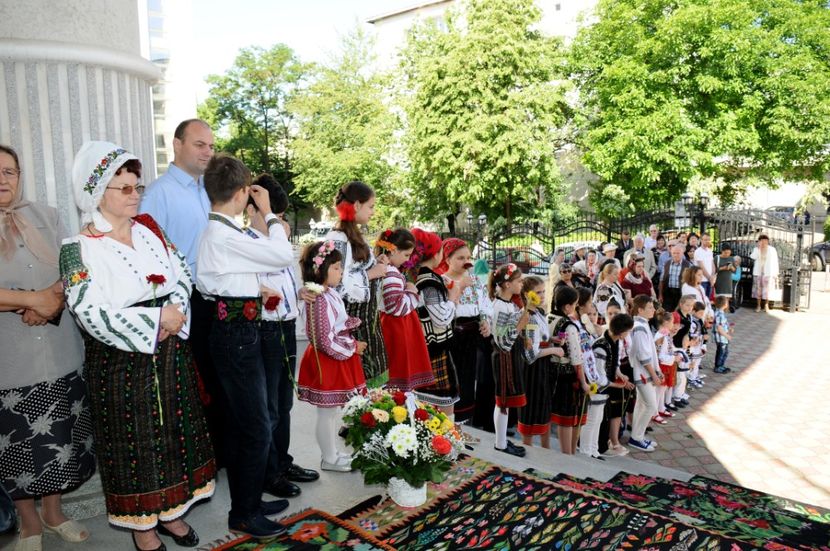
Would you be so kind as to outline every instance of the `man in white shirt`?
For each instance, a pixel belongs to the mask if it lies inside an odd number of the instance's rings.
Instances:
[[[713,252],[711,245],[711,236],[707,233],[702,233],[700,245],[695,251],[694,256],[695,264],[701,268],[704,274],[704,278],[702,285],[707,297],[711,295],[711,290],[715,280],[716,275]]]
[[[649,227],[649,234],[650,235],[646,236],[644,245],[646,250],[650,251],[656,247],[657,243],[657,237],[659,234],[659,227],[655,224],[651,224]]]

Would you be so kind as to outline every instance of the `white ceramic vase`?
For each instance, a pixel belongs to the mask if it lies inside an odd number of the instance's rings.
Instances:
[[[419,487],[412,486],[404,480],[396,477],[392,477],[387,484],[387,490],[390,497],[395,503],[402,507],[417,507],[424,504],[427,498],[427,486],[425,482]]]

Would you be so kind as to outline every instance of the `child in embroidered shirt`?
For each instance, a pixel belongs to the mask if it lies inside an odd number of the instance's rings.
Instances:
[[[672,338],[677,329],[674,323],[674,315],[670,312],[663,312],[658,317],[659,326],[654,338],[657,348],[659,365],[664,377],[662,384],[656,387],[658,414],[651,419],[658,424],[667,424],[666,419],[675,416],[666,406],[671,402],[674,387],[676,383],[676,367],[674,349]]]
[[[723,296],[717,296],[715,302],[715,340],[717,347],[716,351],[714,372],[722,374],[731,372],[731,369],[725,366],[729,351],[728,352],[729,344],[733,336],[733,330],[728,321],[726,314],[729,308],[729,297]]]
[[[513,263],[499,266],[491,274],[488,286],[489,293],[494,302],[493,307],[493,319],[491,324],[494,344],[493,361],[496,389],[494,414],[495,436],[495,449],[513,455],[521,457],[525,456],[525,448],[511,443],[507,438],[508,414],[509,408],[520,408],[525,406],[527,402],[523,378],[525,341],[521,336],[529,321],[530,315],[528,311],[520,306],[520,295],[522,287],[522,271]]]
[[[704,384],[700,375],[700,365],[706,349],[706,332],[705,328],[706,306],[703,302],[698,301],[694,304],[692,312],[692,323],[689,334],[690,339],[689,352],[690,362],[688,378],[690,384],[696,388],[701,388]]]
[[[312,243],[304,250],[300,260],[302,276],[307,288],[312,287],[316,289],[317,295],[313,303],[306,307],[306,328],[309,344],[301,361],[298,381],[297,398],[317,406],[316,439],[322,451],[321,469],[346,473],[351,470],[351,457],[336,450],[336,423],[341,408],[353,394],[366,392],[366,384],[360,358],[367,345],[351,336],[351,331],[360,324],[360,320],[347,314],[343,301],[336,289],[343,275],[342,256],[332,241]]]
[[[435,382],[424,333],[417,311],[419,300],[417,288],[413,283],[407,281],[399,268],[410,259],[415,247],[415,238],[409,230],[402,228],[394,230],[384,230],[375,242],[375,256],[384,255],[390,261],[386,265],[386,274],[383,279],[380,321],[388,361],[389,375],[388,387],[407,392],[415,388],[426,386]]]

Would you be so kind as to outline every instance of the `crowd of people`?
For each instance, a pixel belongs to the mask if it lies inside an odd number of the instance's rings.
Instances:
[[[527,445],[550,447],[553,426],[563,454],[624,455],[628,446],[649,452],[658,444],[645,436],[650,423],[667,423],[675,411],[692,403],[688,390],[704,385],[701,358],[715,349],[715,373],[726,373],[732,329],[726,315],[741,263],[725,246],[714,256],[709,236],[679,235],[668,241],[653,227],[648,237],[623,234],[621,241],[556,257],[547,280],[523,273],[514,263],[493,267],[473,258],[468,243],[419,228],[388,228],[368,240],[361,230],[374,216],[375,190],[358,180],[342,185],[334,199],[338,222],[325,238],[304,248],[297,266],[284,216],[289,197],[270,175],[253,176],[240,160],[214,152],[212,129],[202,120],[182,121],[174,133],[174,162],[145,192],[141,161],[123,147],[107,142],[86,142],[74,158],[71,183],[81,218],[81,231],[70,236],[56,209],[23,198],[18,157],[14,149],[0,145],[0,340],[2,344],[0,404],[0,483],[15,501],[20,519],[19,550],[41,550],[43,530],[53,531],[66,541],[85,541],[90,531],[62,513],[61,497],[100,471],[110,524],[130,530],[136,550],[166,549],[160,534],[183,546],[198,546],[199,537],[183,518],[193,504],[214,494],[217,469],[226,468],[230,492],[229,529],[259,538],[279,536],[286,528],[273,520],[319,471],[298,466],[290,453],[291,413],[294,396],[316,407],[315,435],[323,471],[350,472],[352,459],[337,439],[341,408],[352,395],[380,385],[409,392],[460,422],[494,432],[496,451],[523,457]],[[777,274],[777,256],[763,234],[753,255],[754,294],[767,307]],[[296,373],[297,323],[303,323],[309,342]],[[465,442],[472,447],[481,441],[465,432]],[[524,446],[508,439],[515,427]]]

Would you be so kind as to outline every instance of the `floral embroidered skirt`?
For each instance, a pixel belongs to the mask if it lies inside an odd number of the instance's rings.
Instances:
[[[388,380],[387,387],[406,391],[410,391],[416,388],[432,384],[435,380],[432,370],[431,363],[422,327],[417,312],[413,310],[405,316],[395,316],[381,313],[380,318],[383,337],[389,365]]]
[[[556,425],[566,427],[574,427],[585,424],[587,420],[587,401],[584,394],[579,386],[578,378],[572,365],[567,364],[555,365],[556,376],[551,378],[552,392],[551,422]]]
[[[300,363],[299,374],[297,382],[297,389],[298,399],[312,404],[319,407],[336,407],[343,406],[354,394],[363,394],[366,389],[366,384],[360,356],[356,354],[345,360],[338,360],[326,355],[309,344],[306,349]]]
[[[363,303],[357,303],[345,301],[345,306],[348,314],[361,320],[361,324],[350,332],[356,340],[367,342],[367,347],[361,358],[364,377],[368,387],[373,388],[382,386],[387,382],[388,376],[387,366],[388,366],[386,350],[381,328],[378,308],[379,292],[379,287],[382,283],[381,278],[370,283],[370,296],[368,301]]]
[[[95,470],[91,419],[86,394],[86,386],[80,372],[73,372],[63,377],[25,387],[0,390],[0,482],[13,499],[33,498],[74,490],[89,479]]]
[[[86,352],[85,377],[88,385],[96,448],[109,521],[113,525],[136,530],[148,530],[160,522],[171,521],[185,514],[192,504],[213,494],[216,469],[212,447],[197,387],[194,367],[188,343],[172,335],[160,344],[154,367],[153,355],[123,351],[107,345],[84,333]],[[154,370],[157,374],[161,407],[157,399]]]
[[[517,430],[521,435],[538,435],[545,434],[550,431],[551,415],[551,385],[552,369],[550,357],[542,357],[524,368],[527,402],[525,406],[519,410]]]
[[[526,405],[527,399],[525,395],[524,366],[525,362],[523,350],[524,338],[517,338],[510,351],[504,351],[495,346],[493,347],[492,364],[496,390],[495,403],[498,408],[519,408]]]
[[[447,407],[452,406],[459,400],[458,391],[458,380],[456,368],[450,353],[438,344],[429,349],[430,354],[432,371],[434,378],[433,384],[416,389],[414,393],[417,398],[436,407]]]

